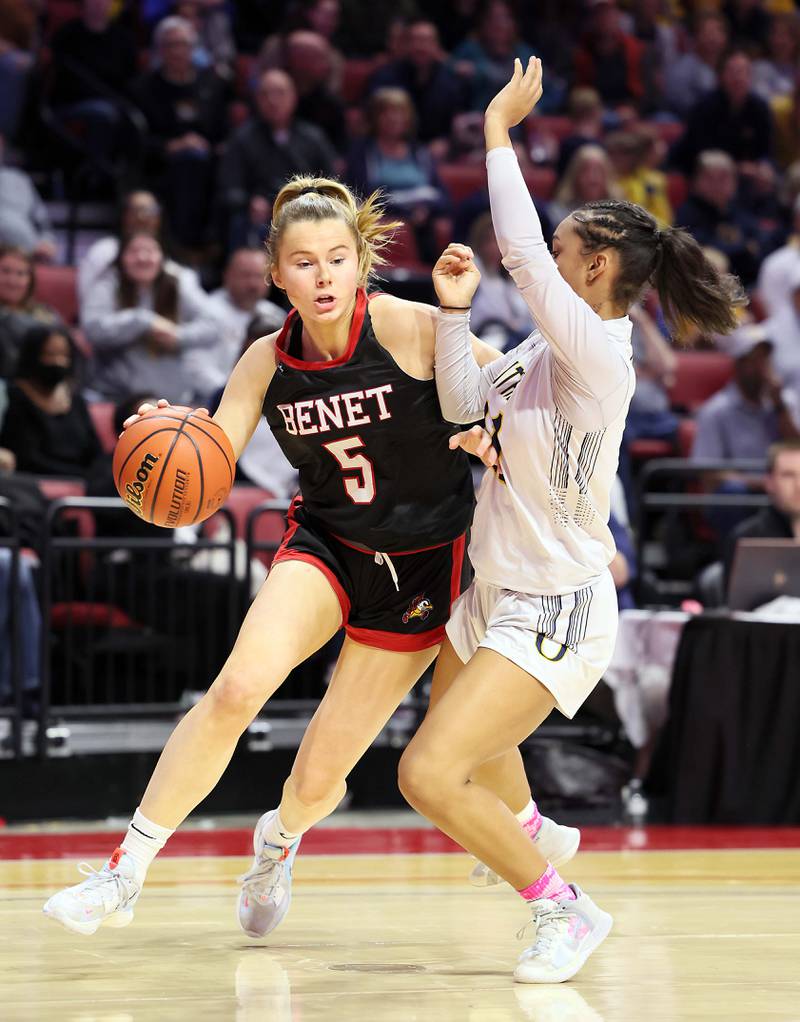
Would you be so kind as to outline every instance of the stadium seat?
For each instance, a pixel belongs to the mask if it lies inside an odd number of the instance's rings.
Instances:
[[[535,166],[523,170],[523,176],[530,192],[538,199],[548,200],[553,196],[557,181],[556,173],[552,168],[545,166]]]
[[[438,175],[444,187],[454,203],[460,202],[473,194],[486,188],[487,184],[485,165],[481,163],[440,164],[437,169]]]
[[[538,134],[549,135],[560,142],[571,134],[574,129],[573,121],[568,116],[539,116],[529,119],[527,126],[528,137]]]
[[[631,442],[629,446],[629,452],[630,456],[633,460],[640,461],[658,458],[664,458],[671,457],[675,452],[673,444],[665,440],[650,438],[641,438]]]
[[[695,419],[687,417],[680,420],[677,437],[679,453],[681,457],[689,458],[697,430],[697,424]]]
[[[729,355],[715,351],[699,351],[695,352],[676,352],[677,362],[674,381],[669,391],[671,405],[691,412],[730,381],[733,369],[733,361]]]
[[[671,172],[667,174],[667,193],[669,201],[673,211],[676,211],[683,204],[687,197],[689,188],[688,182],[685,176],[678,172]]]
[[[381,61],[374,58],[350,59],[344,62],[340,93],[346,104],[351,105],[359,103],[364,96],[368,79],[376,68],[380,65]]]
[[[392,241],[386,250],[389,261],[393,269],[399,268],[423,272],[428,272],[430,268],[420,259],[416,237],[412,228],[403,223],[394,233]]]
[[[234,519],[236,539],[247,540],[247,519],[253,509],[264,502],[275,499],[273,494],[260,487],[242,484],[235,484],[225,504],[225,508],[230,511]],[[254,551],[254,555],[268,567],[280,543],[286,528],[285,516],[283,512],[266,512],[258,516],[254,525],[253,538],[254,542],[270,544],[275,548],[267,551]],[[205,530],[208,537],[212,539],[223,520],[222,516],[213,516],[206,525]]]
[[[110,402],[93,402],[88,405],[91,418],[102,447],[106,453],[112,453],[116,444],[117,438],[113,423],[114,413],[114,404]]]
[[[36,273],[35,298],[40,301],[53,307],[68,325],[75,324],[78,319],[78,302],[76,286],[77,270],[72,266],[36,266]]]

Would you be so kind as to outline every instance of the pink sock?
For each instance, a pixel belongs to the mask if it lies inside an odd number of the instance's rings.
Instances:
[[[516,817],[531,839],[535,838],[539,831],[542,825],[542,817],[535,802],[531,799],[529,803]]]
[[[573,891],[560,876],[552,865],[548,863],[547,868],[541,877],[528,886],[518,892],[525,901],[532,901],[545,898],[557,901],[566,899],[575,901],[576,897]]]

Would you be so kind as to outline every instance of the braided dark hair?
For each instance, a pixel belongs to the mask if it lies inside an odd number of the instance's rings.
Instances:
[[[636,302],[646,287],[651,284],[659,294],[665,318],[679,335],[691,323],[706,333],[728,333],[737,326],[736,307],[746,304],[746,297],[738,278],[718,271],[706,257],[697,241],[683,229],[669,227],[661,229],[653,216],[640,206],[624,200],[605,199],[587,203],[571,214],[576,232],[582,240],[584,255],[606,248],[616,249],[619,260],[619,271],[613,295],[614,301],[626,308]]]

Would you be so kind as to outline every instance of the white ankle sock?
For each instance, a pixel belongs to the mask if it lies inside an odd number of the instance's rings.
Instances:
[[[139,884],[143,884],[147,871],[154,858],[163,847],[174,831],[154,823],[145,817],[137,807],[121,847],[133,860],[136,867],[136,877]]]
[[[524,825],[534,814],[536,810],[536,805],[532,797],[523,810],[515,814],[517,820]]]
[[[297,840],[300,834],[290,832],[283,823],[280,816],[280,812],[278,809],[262,829],[261,836],[265,843],[275,846],[282,847],[288,847]]]

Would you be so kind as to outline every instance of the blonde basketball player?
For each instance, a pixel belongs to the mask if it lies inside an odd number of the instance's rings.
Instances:
[[[531,112],[542,92],[541,62],[532,58],[524,74],[518,60],[511,80],[489,105],[484,123],[492,217],[503,260],[532,313],[537,329],[513,351],[481,369],[471,352],[468,308],[479,279],[469,248],[452,245],[438,263],[433,276],[441,304],[436,341],[436,380],[443,412],[450,421],[467,423],[483,417],[494,449],[491,457],[471,431],[454,442],[482,452],[492,467],[481,485],[470,547],[476,578],[456,603],[436,669],[429,713],[401,759],[400,786],[408,801],[517,890],[530,907],[536,928],[534,943],[521,956],[514,975],[520,983],[562,982],[575,974],[611,929],[612,919],[575,885],[564,882],[496,793],[483,786],[477,772],[483,764],[515,762],[515,749],[556,707],[571,718],[603,674],[613,651],[617,621],[615,588],[608,567],[615,549],[608,527],[609,498],[628,406],[634,389],[628,308],[650,281],[657,288],[667,317],[678,326],[688,321],[715,333],[733,329],[741,291],[734,278],[720,276],[687,233],[661,228],[649,213],[630,203],[604,200],[580,208],[558,226],[550,255],[509,139],[509,130]]]

